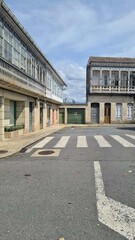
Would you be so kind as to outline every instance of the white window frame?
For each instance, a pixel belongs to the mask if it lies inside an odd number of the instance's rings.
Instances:
[[[122,103],[116,103],[116,119],[122,119]]]
[[[132,120],[133,116],[133,104],[132,103],[128,103],[127,106],[127,119]]]

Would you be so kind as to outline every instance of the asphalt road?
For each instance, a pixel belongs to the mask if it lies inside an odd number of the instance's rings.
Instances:
[[[111,127],[104,127],[78,128],[71,127],[61,130],[49,136],[52,138],[45,140],[46,144],[39,142],[29,146],[25,153],[20,153],[6,159],[0,160],[0,240],[99,240],[122,240],[126,239],[135,240],[135,139],[130,137],[135,135],[135,126],[118,128],[109,126]],[[59,156],[47,155],[40,155],[37,153],[47,149],[52,151]],[[121,137],[123,142],[118,142],[119,137]],[[117,136],[117,140],[112,136]],[[124,147],[122,144],[128,144]]]

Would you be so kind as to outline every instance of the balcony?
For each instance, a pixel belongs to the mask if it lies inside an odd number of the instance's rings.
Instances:
[[[31,96],[35,96],[36,95],[40,96],[45,97],[45,86],[31,77],[26,74],[26,73],[9,63],[2,59],[0,59],[0,87],[14,91],[20,92],[22,93],[26,93]]]
[[[93,85],[95,86],[90,86],[90,93],[117,93],[126,94],[124,93],[129,94],[135,94],[135,87],[127,87],[111,86],[101,86]]]

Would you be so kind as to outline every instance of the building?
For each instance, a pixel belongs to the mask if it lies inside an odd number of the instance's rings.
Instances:
[[[90,57],[88,61],[86,72],[86,88],[87,110],[87,117],[88,122],[93,123],[127,123],[134,122],[135,118],[134,113],[135,107],[134,103],[135,97],[135,58],[130,58],[96,57]]]
[[[59,122],[62,124],[85,124],[86,122],[87,117],[86,114],[87,114],[86,109],[86,104],[72,103],[66,103],[62,105],[61,105],[59,109]]]
[[[0,140],[4,140],[4,137],[11,137],[18,133],[19,134],[26,133],[46,128],[48,126],[55,124],[59,122],[59,107],[63,101],[62,92],[63,94],[63,89],[66,85],[53,67],[34,42],[30,36],[2,0],[0,0]]]

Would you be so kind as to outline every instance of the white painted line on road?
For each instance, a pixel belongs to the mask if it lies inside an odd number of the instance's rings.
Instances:
[[[86,136],[78,136],[77,139],[77,148],[87,148],[88,146]]]
[[[124,134],[127,136],[135,140],[135,135]]]
[[[99,135],[95,135],[94,137],[101,148],[104,147],[112,147],[110,144],[103,136]]]
[[[26,153],[30,153],[31,152],[33,148],[29,148],[24,152]]]
[[[129,142],[123,138],[117,135],[111,135],[112,139],[113,138],[123,146],[126,147],[135,147],[135,145]]]
[[[44,139],[33,146],[32,145],[31,149],[38,148],[42,148],[43,147],[53,139],[55,137],[48,137],[44,138]]]
[[[67,144],[69,140],[70,136],[62,136],[60,140],[58,142],[54,147],[55,148],[65,148],[65,147]]]
[[[134,209],[112,199],[105,196],[105,193],[103,180],[99,161],[95,162],[94,161],[95,177],[96,194],[97,202],[98,218],[100,222],[104,224],[126,238],[130,240],[134,240],[135,234],[135,209]]]

